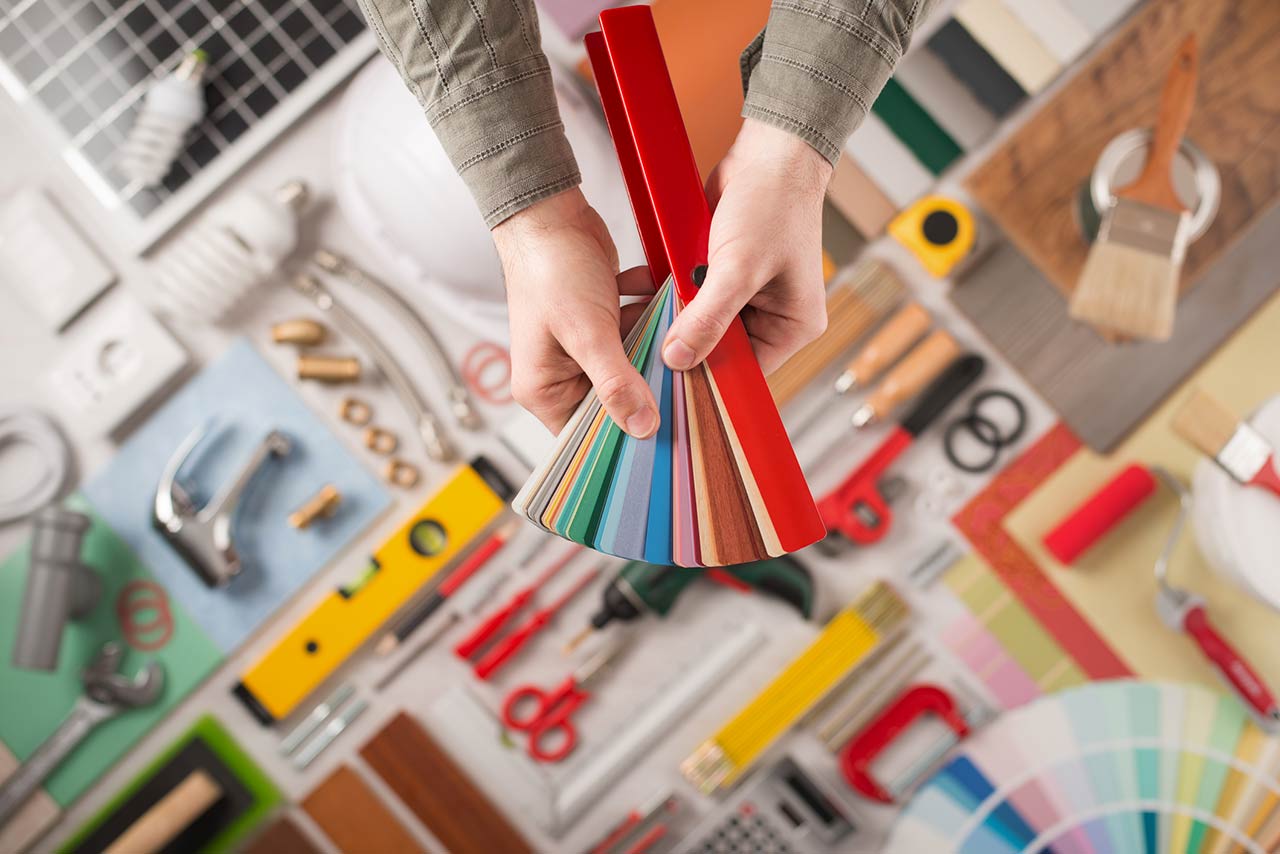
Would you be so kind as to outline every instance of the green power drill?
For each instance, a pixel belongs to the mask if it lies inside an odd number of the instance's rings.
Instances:
[[[692,583],[704,578],[741,591],[757,590],[780,599],[792,606],[806,619],[811,616],[814,598],[814,586],[810,572],[790,557],[780,558],[718,568],[688,568],[658,565],[637,561],[628,562],[603,592],[601,608],[595,613],[587,627],[569,642],[565,652],[572,651],[594,632],[614,621],[631,621],[650,613],[662,618],[668,613],[681,593]]]

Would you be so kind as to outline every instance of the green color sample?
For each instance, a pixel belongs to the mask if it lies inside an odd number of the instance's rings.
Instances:
[[[0,739],[19,760],[25,760],[65,718],[82,692],[81,671],[96,655],[104,643],[123,639],[116,606],[120,591],[132,581],[155,582],[152,576],[129,548],[77,495],[66,501],[69,508],[93,516],[93,526],[86,536],[82,558],[100,574],[104,591],[96,608],[85,620],[69,621],[64,629],[57,671],[51,672],[20,670],[11,664],[28,566],[28,546],[24,546],[0,562],[0,641],[0,713]],[[173,599],[167,600],[174,631],[162,649],[145,653],[127,646],[121,672],[133,675],[150,660],[159,660],[166,669],[165,688],[159,700],[149,707],[126,711],[95,729],[45,783],[45,789],[61,807],[67,807],[101,776],[221,662],[220,651]],[[136,615],[145,620],[155,615],[150,612]]]
[[[881,118],[900,141],[909,148],[918,160],[935,175],[939,175],[963,153],[956,142],[902,86],[890,78],[873,106],[872,111]]]
[[[569,515],[564,535],[573,542],[588,543],[594,541],[605,504],[605,492],[611,482],[626,434],[607,414],[600,430],[589,452],[570,499],[572,503],[566,502]],[[660,313],[655,310],[650,313],[631,361],[638,370],[642,370],[653,344]]]
[[[199,719],[191,729],[170,746],[119,792],[59,850],[59,854],[65,854],[77,848],[87,836],[105,821],[182,750],[188,743],[197,738],[201,739],[253,796],[254,805],[238,817],[199,850],[199,854],[216,854],[230,851],[283,801],[283,796],[276,786],[211,715]]]

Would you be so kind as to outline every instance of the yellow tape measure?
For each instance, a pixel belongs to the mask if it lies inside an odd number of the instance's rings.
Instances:
[[[976,233],[974,217],[969,210],[956,200],[940,196],[927,196],[914,203],[893,219],[888,226],[888,232],[914,254],[931,276],[941,278],[947,276],[973,249]]]

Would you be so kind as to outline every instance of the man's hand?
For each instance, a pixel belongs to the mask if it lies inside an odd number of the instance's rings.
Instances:
[[[630,434],[645,439],[658,429],[658,408],[646,382],[630,363],[622,345],[622,333],[641,312],[620,310],[620,295],[648,295],[654,292],[647,268],[635,268],[619,274],[617,252],[604,222],[575,188],[539,202],[505,220],[493,230],[506,281],[511,335],[512,390],[515,399],[554,432],[560,431],[590,387],[594,387],[607,413]]]
[[[707,196],[714,210],[710,232],[708,273],[697,297],[678,315],[665,340],[662,356],[670,368],[683,371],[701,362],[716,345],[734,317],[741,313],[763,371],[768,375],[798,349],[822,333],[826,325],[826,307],[821,258],[821,220],[823,197],[833,168],[814,148],[790,133],[747,119],[733,146],[707,182]]]

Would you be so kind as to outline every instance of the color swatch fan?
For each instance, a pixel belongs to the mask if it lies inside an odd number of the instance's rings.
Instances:
[[[1237,854],[1263,854],[1280,849],[1280,743],[1255,726],[1236,699],[1196,686],[1124,681],[1091,684],[1042,699],[1006,715],[971,738],[959,754],[918,791],[897,822],[885,850],[891,854],[929,852],[1104,854]]]
[[[516,510],[546,530],[610,554],[654,563],[693,566],[733,565],[794,552],[824,537],[825,531],[742,322],[736,319],[703,365],[683,373],[670,372],[660,357],[661,344],[677,313],[696,295],[706,263],[710,213],[650,13],[645,5],[602,12],[600,32],[587,36],[587,48],[653,279],[662,284],[625,342],[632,363],[646,379],[660,407],[661,427],[656,435],[643,441],[628,436],[605,413],[594,393],[589,394],[558,438],[553,455],[531,477],[513,503]]]

